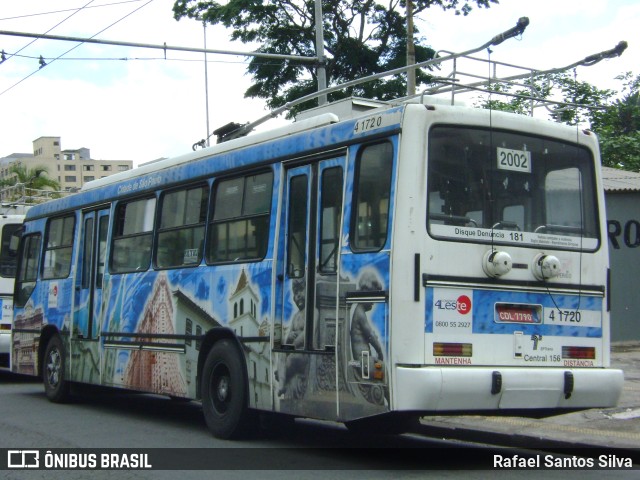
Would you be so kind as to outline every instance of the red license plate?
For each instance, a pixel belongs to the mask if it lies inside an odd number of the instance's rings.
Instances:
[[[496,321],[502,323],[513,323],[536,324],[541,323],[542,318],[539,312],[540,309],[536,306],[528,305],[496,304]]]

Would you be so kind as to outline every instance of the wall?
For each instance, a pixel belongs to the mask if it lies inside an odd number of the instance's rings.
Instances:
[[[611,331],[612,341],[625,341],[640,340],[640,206],[640,192],[607,192],[606,197],[607,222],[611,273]]]

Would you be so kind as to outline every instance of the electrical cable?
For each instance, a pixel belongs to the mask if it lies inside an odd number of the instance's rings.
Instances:
[[[33,17],[67,12],[72,11],[78,11],[81,9],[90,9],[106,7],[129,3],[135,3],[143,0],[125,0],[123,1],[106,4],[97,5],[86,7],[88,6],[78,8],[68,9],[30,14],[28,14],[11,17],[0,18],[0,21],[13,20]]]
[[[38,70],[36,70],[0,93],[0,97],[35,74],[43,68],[48,65],[59,59],[82,45],[84,44],[81,42],[76,45],[55,58],[45,65],[41,65]],[[130,16],[154,1],[155,0],[148,0],[145,4],[135,9],[131,12],[94,34],[88,39],[92,39]]]
[[[81,57],[59,58],[56,60],[60,61],[155,61],[159,60],[164,61],[187,62],[195,62],[202,63],[202,59],[172,58],[167,58],[163,57]],[[224,60],[209,60],[208,58],[207,63],[241,64],[248,64],[251,60],[228,61]],[[20,58],[32,60],[39,60],[41,56],[25,55],[14,54],[12,55]],[[258,62],[262,65],[281,65],[281,62],[266,61],[264,62]],[[42,57],[47,62],[52,61],[56,57]]]
[[[88,3],[76,10],[71,14],[61,21],[59,22],[44,33],[46,34],[50,32],[69,19],[81,11],[96,0],[90,0]],[[4,63],[11,58],[20,52],[27,48],[38,40],[37,37],[16,52],[8,57],[3,59],[2,63]]]

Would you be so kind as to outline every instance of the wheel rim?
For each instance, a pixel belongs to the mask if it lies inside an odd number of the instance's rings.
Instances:
[[[220,364],[214,368],[211,385],[210,395],[214,408],[218,413],[223,414],[228,411],[232,396],[230,374],[228,369],[225,364]]]
[[[47,373],[47,380],[49,384],[53,387],[57,386],[59,382],[60,378],[61,366],[61,357],[60,352],[57,348],[53,348],[49,353],[47,361],[46,369]]]

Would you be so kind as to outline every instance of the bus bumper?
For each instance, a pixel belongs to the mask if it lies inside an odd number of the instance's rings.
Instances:
[[[464,411],[487,410],[576,408],[615,407],[622,392],[624,377],[622,370],[606,369],[526,368],[508,367],[483,368],[479,367],[449,368],[427,367],[396,367],[396,381],[395,410],[406,411]]]

